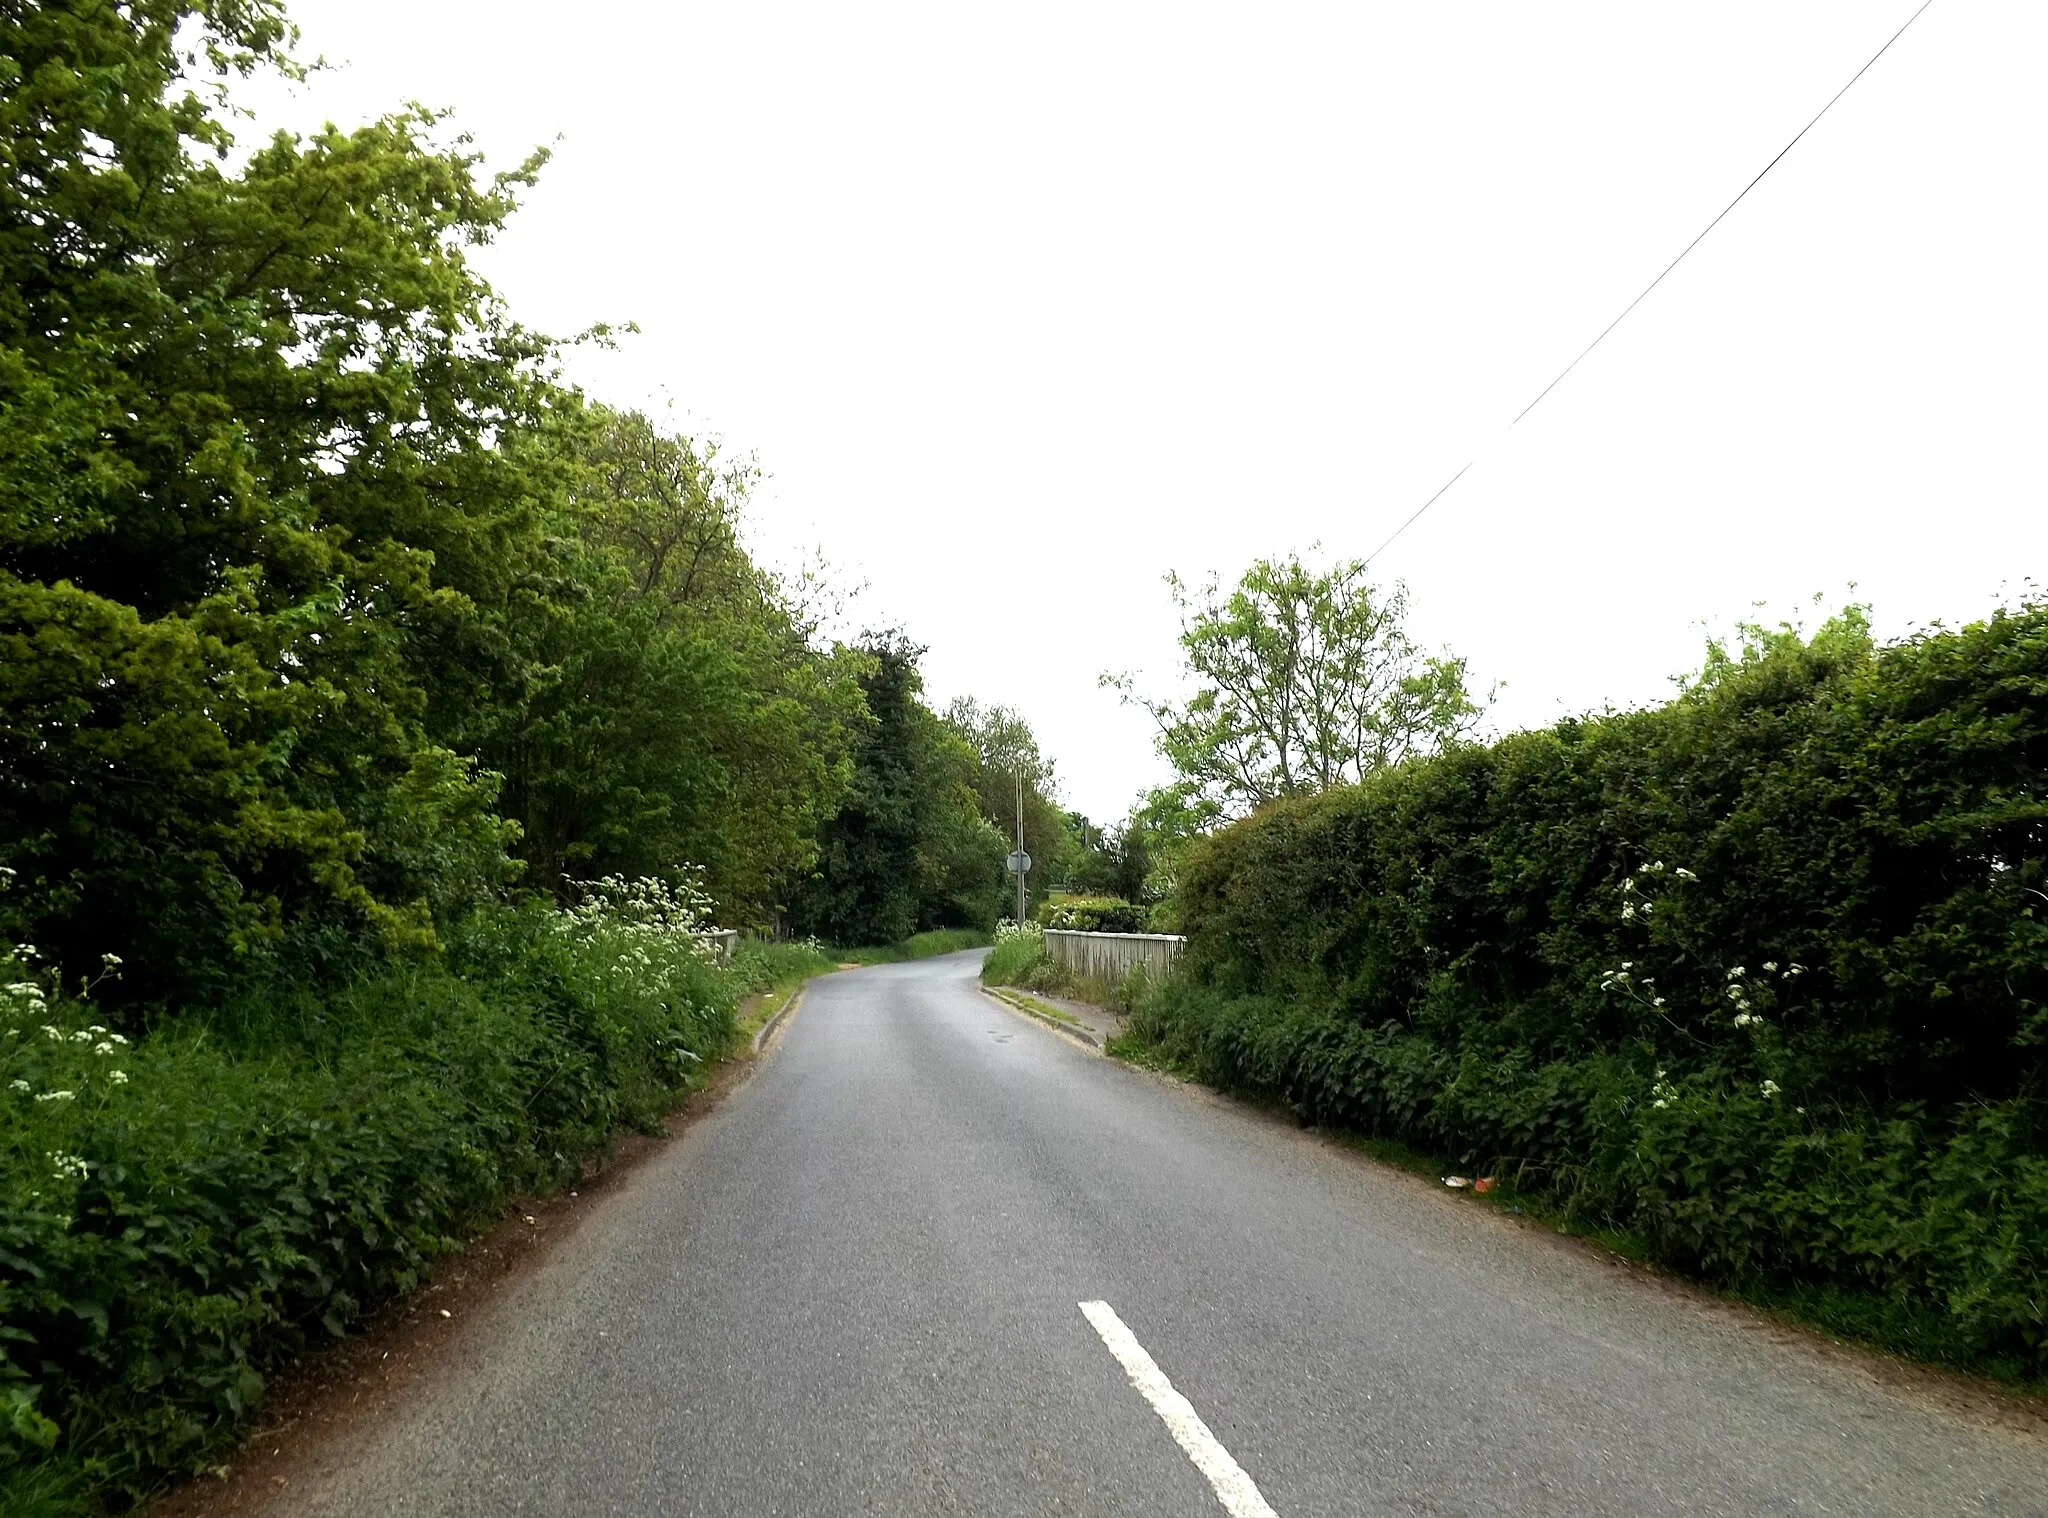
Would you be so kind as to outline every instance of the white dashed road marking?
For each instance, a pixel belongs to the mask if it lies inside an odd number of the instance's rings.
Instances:
[[[1186,1454],[1209,1481],[1224,1508],[1235,1518],[1278,1518],[1253,1481],[1217,1439],[1111,1307],[1101,1300],[1077,1304],[1137,1389],[1152,1406]]]

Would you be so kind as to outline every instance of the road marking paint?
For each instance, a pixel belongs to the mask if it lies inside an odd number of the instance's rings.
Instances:
[[[1095,1301],[1077,1304],[1126,1373],[1134,1387],[1145,1397],[1187,1455],[1209,1481],[1223,1507],[1235,1518],[1278,1518],[1252,1480],[1215,1436],[1107,1302]]]

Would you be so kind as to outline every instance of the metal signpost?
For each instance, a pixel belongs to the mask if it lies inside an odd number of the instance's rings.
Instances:
[[[1023,771],[1020,766],[1016,775],[1017,849],[1008,857],[1007,866],[1016,879],[1017,907],[1015,920],[1021,928],[1026,919],[1026,877],[1031,867],[1031,859],[1024,847]]]

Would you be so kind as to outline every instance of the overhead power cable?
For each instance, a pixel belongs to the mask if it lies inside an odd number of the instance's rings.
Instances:
[[[1504,437],[1557,387],[1705,239],[1889,49],[1934,1],[1925,0],[1820,110],[1633,300],[1515,416],[1499,436]],[[1368,566],[1438,501],[1478,462],[1483,452],[1475,454],[1410,515],[1363,562]]]

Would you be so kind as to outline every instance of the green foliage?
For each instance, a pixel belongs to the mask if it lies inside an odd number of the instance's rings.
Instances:
[[[837,814],[822,829],[818,866],[791,906],[798,930],[841,944],[893,944],[935,927],[992,927],[998,904],[1005,846],[1002,836],[980,816],[974,800],[975,754],[960,732],[924,706],[917,662],[923,651],[899,638],[875,638],[863,652],[867,667],[858,678],[871,721],[854,739],[852,772]]]
[[[745,993],[757,993],[796,983],[836,968],[839,961],[812,940],[774,942],[762,940],[743,940],[734,953],[728,970],[733,983]]]
[[[571,876],[700,864],[729,921],[767,923],[808,869],[848,773],[847,740],[864,718],[852,660],[812,648],[814,629],[738,544],[750,469],[636,416],[589,406],[555,381],[556,346],[513,322],[468,259],[500,231],[542,158],[497,175],[418,107],[353,130],[272,138],[234,167],[212,85],[219,70],[290,67],[278,9],[265,3],[81,3],[0,14],[0,413],[0,860],[20,873],[13,917],[75,974],[111,947],[135,966],[121,994],[156,1005],[217,999],[256,953],[337,928],[403,953],[421,950],[515,876],[558,896]]]
[[[994,945],[982,965],[981,978],[984,983],[995,985],[1023,985],[1027,976],[1047,961],[1042,928],[1039,924],[1012,924],[1006,922],[998,929]]]
[[[1043,927],[1035,922],[1018,925],[1006,922],[998,926],[994,946],[982,965],[981,979],[984,984],[1017,987],[1046,994],[1065,994],[1076,990],[1076,979],[1070,971],[1050,958],[1046,950]]]
[[[1128,901],[1110,897],[1066,897],[1045,902],[1034,915],[1042,927],[1077,931],[1115,933],[1140,933],[1148,931],[1148,909]]]
[[[85,4],[12,8],[0,22],[10,87],[0,112],[0,581],[0,851],[21,875],[20,909],[66,966],[118,944],[136,965],[131,994],[211,993],[230,962],[298,922],[341,914],[399,947],[431,942],[435,906],[483,899],[501,880],[494,866],[463,874],[481,855],[501,859],[505,830],[489,813],[491,788],[428,731],[416,652],[461,626],[480,543],[520,489],[491,437],[531,420],[550,392],[536,371],[545,347],[503,319],[463,254],[499,228],[535,165],[485,179],[474,155],[435,141],[436,119],[416,110],[349,132],[272,140],[232,174],[217,160],[228,139],[201,88],[210,72],[274,59],[284,31],[273,5]],[[450,847],[420,850],[375,829],[425,799]]]
[[[1905,1347],[2038,1377],[2048,1364],[2048,796],[2048,610],[2036,607],[1874,651],[1858,613],[1836,620],[1812,640],[1754,630],[1741,651],[1715,650],[1704,675],[1667,708],[1579,721],[1385,771],[1363,785],[1276,804],[1196,847],[1181,878],[1186,970],[1139,1011],[1135,1031],[1209,1081],[1280,1095],[1306,1115],[1517,1178],[1582,1225],[1636,1236],[1655,1258],[1778,1300],[1872,1300]]]
[[[949,704],[944,720],[966,740],[976,759],[970,776],[980,816],[1006,841],[1005,854],[1016,844],[1018,820],[1018,782],[1021,776],[1024,845],[1034,862],[1027,879],[1027,908],[1071,874],[1084,855],[1076,832],[1076,817],[1057,804],[1058,784],[1053,760],[1044,755],[1026,719],[1014,709],[961,697]],[[1001,914],[1015,913],[1015,878],[1001,871],[996,879]]]
[[[1451,745],[1471,730],[1481,713],[1467,690],[1464,660],[1424,654],[1406,634],[1407,591],[1403,585],[1385,593],[1369,583],[1363,561],[1344,562],[1319,575],[1293,557],[1255,562],[1226,597],[1213,578],[1197,593],[1171,574],[1167,578],[1182,618],[1179,644],[1195,694],[1184,702],[1142,701],[1159,726],[1159,748],[1179,775],[1189,798],[1234,817],[1272,800],[1353,782],[1380,769]],[[1130,692],[1130,680],[1104,675],[1103,682]]]
[[[518,820],[529,879],[546,887],[593,868],[643,874],[685,859],[700,864],[729,924],[767,924],[816,858],[818,827],[830,816],[849,777],[848,741],[865,715],[853,659],[813,649],[808,629],[777,583],[749,560],[737,538],[751,467],[720,465],[716,450],[664,433],[644,416],[588,407],[524,444],[532,468],[561,480],[565,501],[553,518],[564,531],[536,549],[530,577],[484,616],[502,672],[489,699],[448,703],[456,736],[506,777],[507,812]]]
[[[892,945],[829,949],[836,962],[864,965],[905,962],[986,946],[990,941],[990,934],[978,928],[954,928],[925,931]]]
[[[0,1017],[0,1398],[13,1432],[0,1427],[0,1492],[53,1462],[98,1491],[142,1495],[163,1472],[193,1467],[256,1406],[266,1371],[303,1346],[346,1330],[382,1299],[415,1285],[438,1256],[492,1216],[508,1194],[558,1185],[621,1127],[651,1128],[731,1040],[739,982],[712,963],[695,934],[703,902],[650,881],[592,884],[570,911],[492,908],[463,922],[447,951],[317,992],[288,981],[253,987],[210,1018],[187,1017],[132,1043],[95,1020],[91,1001],[57,995],[19,954],[0,968],[8,984]]]

